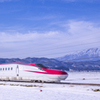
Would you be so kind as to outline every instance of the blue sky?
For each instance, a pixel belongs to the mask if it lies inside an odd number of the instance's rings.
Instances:
[[[70,53],[86,49],[95,47],[99,47],[100,41],[100,1],[98,0],[0,0],[0,58],[14,58],[39,57],[46,57],[51,58],[63,56]]]

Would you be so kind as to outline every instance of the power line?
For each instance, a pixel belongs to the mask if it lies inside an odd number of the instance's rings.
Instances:
[[[58,47],[51,49],[47,50],[49,51],[57,49],[60,49],[70,47],[81,46],[79,45],[83,46],[81,45],[86,45],[90,44],[99,43],[100,41],[96,42],[95,42],[83,44],[79,44],[70,46],[66,46]],[[47,51],[46,49],[42,49],[42,50],[37,51],[39,50],[34,51],[34,53],[38,52]],[[32,50],[32,52],[33,52],[33,51]],[[31,52],[30,51],[30,53],[31,53]]]
[[[100,56],[96,56],[94,57],[90,57],[82,58],[74,59],[64,60],[64,62],[69,62],[72,61],[70,62],[80,60],[82,61],[83,60],[95,58],[100,58]]]
[[[46,48],[46,46],[49,47],[52,46],[52,44],[51,45],[48,45],[49,44],[45,45]],[[82,41],[85,41],[85,40],[90,40],[91,38],[90,39],[83,39]],[[27,48],[27,45],[25,45],[25,47],[23,49]],[[58,43],[58,42],[53,43],[53,44]],[[60,48],[64,48],[61,46]],[[97,37],[97,38],[100,38],[100,37]],[[92,39],[95,39],[95,38],[92,38]],[[56,45],[56,46],[59,46],[59,45]],[[67,39],[70,40],[70,39]],[[30,46],[28,45],[28,46]],[[69,47],[71,47],[69,46]],[[78,41],[77,42],[78,42]],[[79,42],[80,42],[80,41]],[[91,43],[90,43],[91,44]],[[61,45],[61,44],[60,44]],[[59,48],[59,47],[58,47]],[[40,49],[41,49],[41,48]]]
[[[81,44],[70,46],[63,46],[59,48],[58,47],[53,49],[49,49],[48,51],[49,51],[57,49],[60,49],[68,47],[73,47],[82,45],[86,45],[90,44],[99,43],[100,41],[96,41],[98,42],[94,42],[85,44]],[[47,51],[46,49],[43,49],[39,51],[38,50],[36,51],[30,51],[28,54],[32,53],[37,53],[45,51]],[[51,55],[64,53],[70,53],[68,52],[58,52],[60,53],[49,54],[47,55]],[[16,54],[19,55],[27,54],[26,52],[25,52],[21,54]],[[70,52],[72,52],[71,50]],[[78,51],[79,51],[79,50],[78,49]],[[12,56],[13,56],[13,55],[12,54]]]
[[[46,51],[51,51],[57,49],[61,49],[65,48],[69,47],[67,48],[72,47],[79,46],[86,45],[90,44],[99,43],[100,41],[96,41],[98,42],[87,43],[83,44],[79,44],[68,46],[61,46],[50,49],[52,48],[49,49],[45,48],[46,49],[41,49],[41,48],[35,51],[30,51],[30,53],[36,52],[34,53]],[[28,54],[26,52],[22,54]],[[88,35],[89,36],[92,34]],[[85,34],[84,36],[86,36]],[[22,48],[21,50],[23,50]],[[50,48],[50,45],[49,46]],[[27,47],[26,46],[26,48],[27,48]],[[32,47],[31,48],[32,50]],[[25,48],[24,47],[24,49],[25,49]]]
[[[42,57],[44,57],[50,55],[55,55],[59,54],[66,53],[67,56],[68,52],[60,52],[58,53],[50,53],[52,54],[48,53],[50,54],[46,53],[48,54],[44,56],[42,53]],[[71,59],[65,61],[68,61],[78,60],[85,59],[96,58],[100,57],[98,56],[96,57],[91,57],[87,58],[75,59]],[[28,53],[24,53],[22,54],[18,54],[16,55],[21,55],[26,54]],[[37,55],[35,56],[41,56],[39,55],[41,54]],[[78,52],[77,50],[76,52]],[[30,54],[29,52],[28,54]],[[13,56],[12,54],[11,56]],[[84,50],[85,50],[85,49],[84,48]],[[80,52],[81,52],[81,51],[80,50]],[[56,56],[56,58],[57,58],[57,57]]]
[[[91,34],[87,35],[83,35],[83,37],[86,37],[94,35],[95,34]],[[84,39],[83,41],[92,39],[89,37],[88,39]],[[27,47],[27,44],[26,46],[25,44],[26,47],[22,49],[28,48]],[[51,46],[47,44],[46,46]],[[77,37],[75,38],[79,38],[81,37]],[[53,44],[57,43],[59,42],[56,42]],[[95,37],[98,38],[100,38],[100,37]],[[95,39],[95,38],[91,38],[94,39]],[[55,45],[58,46],[60,45]],[[70,40],[69,38],[68,40]],[[51,45],[52,45],[52,44],[51,43]]]
[[[44,49],[33,51],[28,52],[30,53],[34,53],[32,52],[37,53],[45,51],[49,51],[54,50],[66,48],[69,47],[67,48],[78,46],[80,46],[92,44],[99,43],[100,41],[96,41],[98,42],[94,42],[90,43],[92,42],[88,43],[79,44],[68,46],[64,46],[56,47],[52,49],[48,49],[48,50],[46,48]],[[28,54],[25,52],[22,54],[17,54],[19,55]],[[69,53],[67,52],[59,52],[62,53]],[[31,49],[32,49],[32,48],[31,47]],[[21,48],[21,50],[22,50],[22,49]],[[58,53],[57,52],[57,54],[58,54]],[[50,53],[50,55],[51,55],[51,54]]]
[[[100,41],[96,42],[88,43],[84,44],[80,44],[68,46],[65,46],[57,47],[53,49],[49,49],[49,51],[52,50],[53,50],[57,49],[62,48],[60,49],[68,47],[73,47],[82,45],[86,45],[90,44],[99,43]],[[43,49],[43,51],[47,51],[48,50]],[[38,52],[37,50],[36,52]]]

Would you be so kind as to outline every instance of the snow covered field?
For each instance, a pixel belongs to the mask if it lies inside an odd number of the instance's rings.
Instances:
[[[93,90],[98,89],[100,89],[100,86],[91,86],[85,85],[87,86],[79,85],[65,85],[53,84],[31,83],[27,84],[29,83],[24,83],[24,84],[24,86],[19,86],[23,83],[18,83],[21,84],[18,86],[16,86],[10,85],[13,83],[11,82],[7,83],[7,82],[0,82],[1,86],[0,84],[0,100],[100,100],[100,91],[96,92]],[[69,78],[66,80],[75,82],[77,79],[77,82],[81,80],[81,82],[84,81],[93,80],[94,78],[94,83],[96,79],[99,80],[98,82],[100,82],[100,77],[100,73],[95,74],[95,72],[93,76],[93,73],[79,72],[70,72],[69,74]],[[29,85],[29,84],[33,86],[32,87],[28,87],[25,85]],[[82,80],[82,78],[85,78],[85,80]],[[3,85],[4,83],[6,84],[4,85]],[[16,82],[15,84],[17,84]]]
[[[68,72],[69,75],[67,79],[66,80],[67,82],[71,82],[78,83],[76,82],[81,83],[91,83],[100,84],[100,72]]]

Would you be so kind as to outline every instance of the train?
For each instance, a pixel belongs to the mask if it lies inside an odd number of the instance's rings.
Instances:
[[[46,82],[61,82],[59,81],[64,80],[68,77],[68,73],[64,71],[51,69],[47,67],[42,64],[38,64],[34,63],[29,64],[25,63],[18,62],[16,63],[10,63],[0,64],[0,80],[10,80],[8,81],[13,80],[17,80],[22,81],[20,80],[25,81],[32,81],[37,82],[35,81]]]

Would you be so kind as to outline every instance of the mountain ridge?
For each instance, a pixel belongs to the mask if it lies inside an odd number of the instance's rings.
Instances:
[[[12,59],[14,58],[10,59],[4,59],[0,58],[0,64],[7,63],[19,62],[28,63],[40,63],[44,65],[49,67],[51,69],[55,69],[67,71],[100,71],[100,60],[98,61],[93,61],[91,62],[92,61],[85,62],[87,61],[81,62],[67,62],[59,61],[55,59],[41,58],[28,58],[22,59],[16,58]]]
[[[62,57],[55,58],[58,59],[56,60],[67,62],[71,62],[75,61],[73,62],[87,61],[95,61],[100,60],[100,48],[91,48],[89,49],[88,49],[81,51],[71,54],[68,54]]]
[[[75,53],[73,57],[73,55],[69,55],[65,56],[65,58],[60,60],[58,59],[50,58],[46,58],[44,57],[40,58],[32,57],[34,58],[28,57],[23,59],[17,58],[10,58],[12,59],[6,58],[0,58],[0,64],[5,63],[21,62],[26,63],[40,63],[44,65],[49,67],[51,69],[55,69],[67,71],[100,71],[100,57],[98,60],[98,58],[94,60],[94,59],[91,58],[94,56],[100,56],[99,53],[100,55],[100,49],[98,48],[93,48],[91,49],[90,47],[90,49],[79,52],[78,51],[78,55],[76,54]],[[85,60],[81,57],[89,57],[92,59],[85,59]],[[72,60],[69,59],[73,59],[71,58],[75,59],[79,59],[78,61]]]

